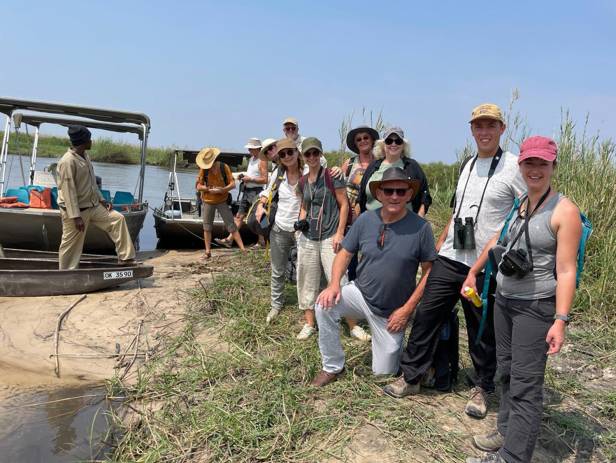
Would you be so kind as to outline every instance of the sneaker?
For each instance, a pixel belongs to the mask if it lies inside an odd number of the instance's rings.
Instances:
[[[221,246],[225,247],[226,248],[231,248],[232,246],[232,242],[226,239],[221,239],[217,238],[213,240],[215,241],[214,242]]]
[[[308,324],[304,324],[304,325],[300,332],[296,337],[296,339],[301,340],[305,340],[312,336],[316,330],[314,329],[316,328]]]
[[[344,370],[344,368],[341,372],[337,373],[331,373],[321,370],[313,380],[311,383],[312,386],[321,387],[325,386],[337,380]]]
[[[402,398],[409,395],[417,395],[420,391],[420,384],[410,384],[406,382],[402,374],[397,380],[383,388],[384,393],[395,398]]]
[[[469,457],[466,459],[466,463],[507,463],[498,453],[488,453],[481,457]]]
[[[366,343],[371,341],[371,335],[364,330],[360,325],[356,325],[350,332],[351,337],[352,337]]]
[[[266,318],[266,324],[270,324],[279,314],[280,310],[278,309],[272,308],[269,312]]]
[[[476,447],[481,450],[488,452],[495,452],[501,448],[504,444],[504,435],[503,437],[497,429],[487,434],[479,435],[473,435],[473,442]]]
[[[466,405],[465,410],[466,414],[472,417],[481,419],[486,417],[487,411],[487,393],[482,387],[476,386],[471,389],[470,393],[470,397]]]

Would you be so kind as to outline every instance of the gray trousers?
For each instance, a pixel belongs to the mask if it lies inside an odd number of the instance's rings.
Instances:
[[[285,275],[287,264],[291,250],[296,246],[295,236],[295,232],[288,232],[281,229],[274,223],[269,235],[270,243],[271,269],[271,307],[280,311],[284,304],[284,297]]]
[[[363,296],[353,281],[342,287],[340,302],[335,306],[327,310],[317,306],[315,313],[319,329],[319,347],[322,358],[323,370],[330,373],[339,373],[344,368],[345,356],[340,339],[340,317],[350,318],[356,320],[367,320],[372,336],[372,370],[374,374],[394,374],[398,372],[404,334],[404,330],[391,334],[387,329],[387,318],[374,314],[365,301]]]
[[[494,313],[498,369],[502,385],[502,394],[497,422],[498,431],[505,437],[505,444],[498,452],[507,463],[530,463],[540,428],[543,406],[543,388],[548,346],[545,340],[548,331],[552,325],[555,312],[555,298],[532,300],[519,300],[506,298],[497,293]]]

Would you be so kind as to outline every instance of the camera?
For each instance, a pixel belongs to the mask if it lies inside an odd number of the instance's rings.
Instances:
[[[293,226],[295,231],[300,231],[304,232],[309,230],[309,223],[307,220],[303,219],[295,222]]]
[[[453,247],[454,249],[469,250],[474,250],[476,246],[474,232],[474,219],[471,217],[466,217],[464,223],[462,223],[462,218],[456,217],[454,220],[454,237]]]
[[[523,249],[511,249],[502,255],[502,259],[498,267],[500,272],[504,275],[510,277],[514,276],[521,279],[533,270],[533,265],[529,261],[527,252]]]

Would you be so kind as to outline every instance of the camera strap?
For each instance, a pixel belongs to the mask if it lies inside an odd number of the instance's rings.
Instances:
[[[488,177],[484,186],[480,200],[475,217],[474,222],[475,226],[476,226],[478,218],[482,205],[487,188],[491,178],[494,174],[502,156],[503,152],[500,146],[492,159],[488,173]],[[459,218],[462,206],[467,188],[473,169],[478,158],[477,154],[472,160],[470,166],[469,173],[467,177],[458,209],[455,218]]]
[[[529,213],[530,200],[527,196],[526,201],[526,207],[524,221],[521,228],[516,236],[509,245],[508,248],[512,249],[515,244],[520,238],[523,232],[524,233],[527,252],[532,271],[534,267],[529,232],[529,223],[531,218],[546,200],[550,193],[552,187],[549,187],[547,191],[544,193],[531,213]],[[519,213],[517,217],[520,217]]]

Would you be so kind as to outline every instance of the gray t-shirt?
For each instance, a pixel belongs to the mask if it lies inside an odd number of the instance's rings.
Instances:
[[[428,222],[411,211],[398,221],[384,226],[381,217],[381,208],[373,211],[367,211],[360,215],[350,229],[342,243],[342,247],[350,253],[359,253],[359,261],[355,283],[372,311],[377,315],[386,317],[407,302],[416,287],[416,276],[419,264],[423,262],[433,261],[437,258],[432,230]],[[378,248],[383,225],[384,231],[383,248]]]
[[[309,183],[307,176],[304,184],[303,193],[301,189],[298,181],[298,190],[302,196],[302,200],[307,213],[306,219],[309,223],[310,227],[308,231],[303,233],[308,239],[317,241],[326,239],[334,235],[339,224],[340,215],[337,201],[335,195],[325,184],[325,169],[314,183]],[[343,178],[337,179],[332,177],[333,189],[346,188]]]
[[[475,262],[489,240],[501,229],[505,219],[512,207],[515,198],[521,196],[526,190],[526,186],[520,174],[517,161],[519,157],[509,152],[504,152],[494,174],[488,184],[475,229],[475,236],[476,248],[472,250],[453,249],[453,233],[454,223],[452,219],[446,239],[442,245],[439,254],[443,256],[471,267]],[[453,212],[454,217],[460,205],[467,178],[469,179],[459,215],[464,225],[466,216],[475,218],[484,187],[488,178],[488,173],[493,157],[488,158],[478,158],[471,173],[470,170],[472,161],[467,162],[458,180],[456,191],[457,204]]]

